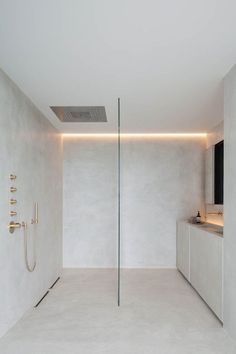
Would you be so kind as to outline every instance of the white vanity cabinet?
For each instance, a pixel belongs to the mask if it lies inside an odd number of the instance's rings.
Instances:
[[[223,237],[212,232],[209,232],[198,226],[181,221],[177,223],[177,267],[182,274],[186,277],[194,288],[214,312],[221,321],[223,321],[222,309],[223,277]]]
[[[177,245],[176,243],[177,251],[177,267],[180,271],[185,277],[189,282],[190,279],[190,258],[189,260],[190,252],[190,233],[189,235],[190,226],[188,223],[184,222],[178,222],[177,225]]]
[[[222,261],[223,253],[223,238],[212,233],[200,229],[200,228],[192,226],[190,234],[190,282],[192,285],[220,319],[222,320],[222,271],[223,266]]]

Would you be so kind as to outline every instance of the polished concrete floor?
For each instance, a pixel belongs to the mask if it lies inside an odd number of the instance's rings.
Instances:
[[[30,310],[0,341],[0,354],[103,354],[198,354],[236,354],[236,345],[227,335],[220,323],[201,299],[176,270],[122,270],[122,300],[120,309],[116,304],[116,272],[112,270],[68,270],[64,271],[61,279],[50,292],[37,309]]]

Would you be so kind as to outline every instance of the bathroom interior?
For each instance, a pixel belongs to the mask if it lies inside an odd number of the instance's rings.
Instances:
[[[183,1],[171,5],[162,1],[139,2],[79,1],[44,1],[37,2],[0,0],[0,239],[0,354],[31,353],[128,353],[182,353],[236,353],[236,219],[235,215],[236,197],[236,42],[235,5],[233,1],[217,2],[213,11],[211,2]]]

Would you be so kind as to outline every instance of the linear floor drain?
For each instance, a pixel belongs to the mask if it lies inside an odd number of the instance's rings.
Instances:
[[[49,290],[48,290],[39,301],[34,307],[37,308],[39,305],[48,294],[49,292]]]
[[[59,281],[60,277],[58,277],[54,283],[53,283],[49,289],[38,302],[34,307],[35,308],[37,308],[39,305],[43,300],[49,293],[51,289],[55,286],[55,284]]]
[[[59,276],[49,289],[52,289],[57,282],[58,282],[60,278]]]

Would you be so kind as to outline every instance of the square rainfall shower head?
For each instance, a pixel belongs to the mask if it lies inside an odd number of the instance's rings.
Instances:
[[[100,122],[107,122],[106,112],[104,106],[51,106],[52,111],[53,111],[61,122],[73,122],[82,123],[95,122],[93,123]]]

